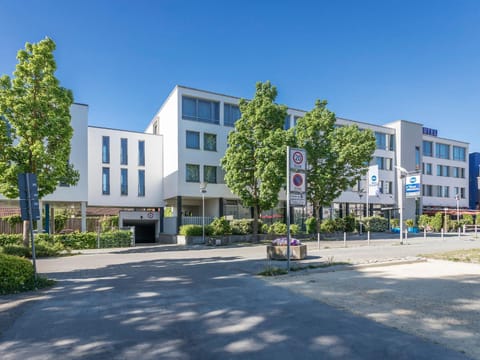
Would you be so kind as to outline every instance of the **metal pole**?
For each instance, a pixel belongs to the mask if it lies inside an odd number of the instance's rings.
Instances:
[[[291,271],[290,270],[290,146],[287,146],[286,159],[286,164],[287,170],[286,168],[287,177],[286,181],[287,185],[286,194],[286,204],[287,210],[286,208],[287,218],[287,272]]]
[[[205,245],[205,211],[204,193],[204,191],[206,190],[202,189],[202,240]]]
[[[444,240],[444,230],[442,227],[441,232],[441,239]]]
[[[424,240],[426,240],[426,228],[424,228]]]
[[[346,236],[347,238],[346,233],[345,231],[344,234],[344,245],[345,249],[347,246],[346,241]]]
[[[32,200],[30,190],[30,186],[29,175],[27,172],[25,175],[28,201],[29,223],[30,234],[31,238],[32,250],[32,260],[34,271],[34,277],[35,289],[37,286],[37,280],[36,259],[36,255],[34,238],[33,227],[33,221]]]
[[[368,231],[367,233],[368,247],[370,244],[370,231]]]
[[[399,200],[399,211],[400,223],[399,225],[400,229],[399,234],[400,232],[400,244],[403,244],[403,178],[401,175],[401,173],[399,169],[400,179]]]

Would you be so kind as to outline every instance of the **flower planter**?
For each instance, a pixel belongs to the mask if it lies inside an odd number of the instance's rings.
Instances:
[[[287,245],[267,245],[267,258],[274,260],[287,260]],[[300,260],[306,258],[307,254],[307,245],[303,244],[299,245],[290,245],[290,260]]]

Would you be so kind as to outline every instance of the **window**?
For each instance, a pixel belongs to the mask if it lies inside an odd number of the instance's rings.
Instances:
[[[384,189],[384,193],[387,194],[393,194],[393,182],[391,181],[385,181],[385,183],[386,189]]]
[[[121,138],[120,160],[120,164],[123,165],[128,165],[128,139],[125,138]]]
[[[426,163],[425,172],[426,175],[432,175],[432,164],[430,163]]]
[[[376,157],[376,163],[378,166],[378,168],[379,170],[383,170],[385,168],[384,163],[384,158],[382,157]]]
[[[376,148],[379,149],[385,150],[387,149],[386,142],[386,134],[384,133],[375,132],[376,144]]]
[[[200,182],[200,174],[199,165],[191,164],[186,164],[186,181],[189,182]]]
[[[427,196],[429,197],[433,196],[433,188],[432,190],[433,186],[431,185],[424,185],[423,188],[423,196]]]
[[[421,147],[416,146],[415,149],[415,168],[416,170],[420,170],[421,163],[420,148]]]
[[[109,137],[107,136],[103,136],[102,139],[102,163],[106,164],[110,163],[110,154]]]
[[[145,141],[141,140],[138,143],[138,165],[141,166],[145,166]]]
[[[464,161],[465,161],[466,157],[465,158],[466,149],[463,147],[453,146],[453,160]]]
[[[214,134],[204,133],[204,150],[211,151],[216,151],[217,149],[217,139],[216,134]]]
[[[450,176],[450,168],[449,166],[441,165],[437,165],[437,176],[441,176],[446,177]]]
[[[241,115],[239,107],[235,105],[225,103],[224,106],[224,125],[227,126],[234,126],[235,122],[239,119],[240,119]]]
[[[437,158],[446,159],[450,159],[450,146],[446,144],[438,143],[436,143],[436,156]]]
[[[449,196],[449,186],[444,186],[443,189],[443,197],[448,198]]]
[[[393,170],[393,159],[391,158],[385,158],[385,169],[388,170]]]
[[[296,126],[297,123],[300,118],[303,118],[299,116],[294,116],[294,121],[293,125]]]
[[[184,119],[193,120],[211,123],[215,124],[219,124],[219,102],[204,100],[182,96],[182,116]]]
[[[102,170],[102,194],[105,195],[109,195],[110,193],[110,172],[108,167],[103,167]]]
[[[436,190],[436,195],[437,197],[441,197],[443,196],[442,187],[443,186],[438,185],[437,187],[436,185],[437,192]]]
[[[188,131],[187,129],[186,134],[186,147],[192,149],[200,149],[200,133],[198,132],[192,131]]]
[[[217,183],[217,167],[215,166],[209,166],[205,165],[203,171],[204,169],[204,181],[208,183]]]
[[[464,168],[460,168],[461,176],[459,177],[464,178],[465,178],[465,169]]]
[[[121,195],[128,195],[128,169],[122,168],[121,171],[121,177],[120,181],[121,189]]]
[[[454,187],[454,192],[455,196],[460,195],[460,192],[459,187]]]
[[[460,188],[460,197],[463,199],[465,199],[465,188],[461,187],[463,188]]]
[[[145,170],[138,170],[138,196],[140,197],[144,197],[145,195]]]
[[[459,178],[460,176],[460,170],[459,172],[460,168],[458,167],[452,167],[452,176],[456,178]]]
[[[423,141],[423,154],[424,156],[428,156],[432,157],[433,155],[433,142],[429,141]]]
[[[290,115],[288,115],[285,117],[284,124],[284,130],[288,130],[290,127]]]
[[[389,135],[389,149],[390,151],[394,151],[395,149],[395,135],[391,134],[393,135]]]

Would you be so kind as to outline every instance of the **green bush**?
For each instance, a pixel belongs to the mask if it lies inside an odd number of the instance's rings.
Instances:
[[[115,229],[118,228],[119,224],[119,216],[104,216],[104,217],[100,219],[100,224],[102,233],[103,232],[108,232],[113,230],[111,229]]]
[[[179,234],[181,235],[188,236],[202,236],[203,234],[203,230],[202,225],[194,225],[190,224],[188,225],[182,225],[179,230]],[[205,227],[205,235],[207,236],[212,234],[212,230],[210,226],[208,225],[206,226]]]
[[[468,225],[472,225],[474,224],[473,221],[473,216],[470,214],[464,214],[463,217],[464,224]]]
[[[0,246],[11,245],[21,245],[22,243],[22,235],[20,234],[0,234]]]
[[[405,225],[410,228],[414,227],[415,223],[414,219],[406,219],[405,221]]]
[[[336,231],[336,225],[334,220],[328,219],[327,220],[323,220],[321,223],[321,227],[320,228],[322,233],[332,233]]]
[[[35,242],[35,248],[36,256],[39,257],[52,257],[61,255],[61,254],[65,249],[64,245],[60,242],[50,242],[43,240],[39,240]]]
[[[443,215],[441,212],[437,212],[433,217],[431,220],[430,225],[434,230],[434,231],[438,232],[443,228],[444,224]]]
[[[220,236],[221,235],[228,235],[232,233],[232,230],[229,222],[225,217],[221,217],[219,218],[215,218],[211,224],[210,225],[212,231],[212,235]]]
[[[287,231],[287,225],[283,223],[279,222],[274,222],[269,228],[268,232],[269,234],[282,235],[286,235]]]
[[[335,227],[336,231],[347,232],[351,232],[355,230],[355,219],[353,216],[349,215],[343,218],[336,218],[335,221]]]
[[[316,219],[314,217],[310,217],[305,220],[306,230],[307,234],[312,234],[316,233],[317,229],[316,227],[317,225]]]
[[[299,234],[300,230],[300,228],[298,224],[291,224],[290,227],[290,232],[292,235],[296,235]]]
[[[394,218],[393,217],[390,221],[391,228],[398,228],[399,226],[399,219]]]
[[[97,234],[92,232],[72,232],[74,233],[54,235],[55,241],[60,241],[66,248],[78,250],[79,249],[93,249],[97,247]]]
[[[14,256],[4,254],[0,254],[0,295],[30,290],[34,288],[34,272],[32,264],[29,260]]]
[[[100,248],[124,247],[128,247],[131,246],[132,236],[131,232],[127,230],[123,230],[119,231],[113,231],[107,232],[100,234],[99,243]]]
[[[13,215],[9,216],[6,216],[1,219],[5,220],[9,225],[9,226],[13,227],[17,225],[18,224],[22,223],[22,219],[20,215]]]
[[[367,231],[376,232],[384,232],[388,230],[388,219],[378,216],[371,216],[373,217],[369,217],[365,218],[366,229]]]
[[[419,228],[423,230],[424,229],[430,226],[431,226],[432,219],[433,218],[425,214],[421,214],[419,218],[418,223]]]
[[[27,258],[31,258],[31,249],[23,246],[24,245],[6,245],[2,247],[3,251],[4,254],[9,255]]]
[[[232,235],[243,235],[252,234],[253,232],[253,219],[237,219],[230,221],[231,231]],[[259,219],[258,224],[259,233],[268,233],[269,226],[266,224],[262,224],[264,223],[260,220]]]

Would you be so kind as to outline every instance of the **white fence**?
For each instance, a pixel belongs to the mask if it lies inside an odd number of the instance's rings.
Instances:
[[[164,217],[164,226],[163,233],[171,235],[177,234],[177,217]],[[195,225],[203,225],[203,217],[199,216],[182,216],[182,225],[188,225],[190,224]],[[209,225],[216,217],[209,217],[205,216],[205,225]]]

